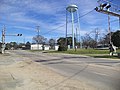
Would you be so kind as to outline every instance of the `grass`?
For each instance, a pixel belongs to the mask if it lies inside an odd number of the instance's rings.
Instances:
[[[99,56],[92,56],[95,58],[107,58],[118,59],[118,57],[117,56],[113,56],[105,55],[101,56],[97,55]]]
[[[83,55],[90,56],[96,58],[106,58],[119,59],[117,55],[111,56],[109,54],[109,50],[103,50],[89,49],[77,49],[76,51],[72,49],[70,49],[66,51],[52,51],[54,50],[50,51],[36,50],[30,50],[30,52],[42,52],[40,51],[51,53],[60,53],[73,54]],[[117,53],[119,52],[120,54],[120,48],[119,50],[118,48]]]
[[[111,56],[109,56],[109,50],[102,50],[88,49],[77,49],[76,51],[72,49],[65,51],[49,51],[49,53],[61,53],[72,54],[76,54],[85,55],[97,58],[107,58],[118,59],[117,55]],[[117,53],[120,52],[120,48],[118,51],[117,49]]]
[[[51,51],[49,52],[56,53],[62,53],[75,54],[108,54],[109,52],[109,50],[102,50],[88,49],[77,49],[76,51],[72,49],[65,51]]]

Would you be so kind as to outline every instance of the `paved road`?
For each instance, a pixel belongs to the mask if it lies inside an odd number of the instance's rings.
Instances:
[[[24,57],[26,57],[30,58],[34,61],[38,63],[41,63],[45,65],[51,69],[67,77],[67,79],[62,82],[64,82],[69,79],[76,79],[81,81],[85,81],[85,82],[98,88],[98,90],[120,90],[120,60],[113,60],[101,59],[89,57],[77,55],[59,54],[51,54],[39,52],[32,52],[24,51],[20,50],[22,51],[9,51],[9,52],[20,55]]]

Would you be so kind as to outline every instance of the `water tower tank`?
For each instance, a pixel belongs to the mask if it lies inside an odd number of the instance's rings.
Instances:
[[[77,5],[70,5],[65,9],[70,12],[74,12],[78,9]]]

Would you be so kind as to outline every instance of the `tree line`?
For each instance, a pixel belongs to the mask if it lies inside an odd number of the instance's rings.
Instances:
[[[120,48],[120,30],[115,31],[117,32],[112,32],[107,34],[102,37],[99,38],[99,40],[97,40],[91,37],[91,36],[87,34],[81,37],[81,43],[76,40],[78,39],[74,38],[75,44],[75,46],[80,47],[81,44],[83,48],[97,48],[97,45],[108,46],[109,46],[110,42],[110,34],[111,36],[111,41],[113,44],[115,46],[119,48]],[[72,37],[67,37],[67,39],[63,37],[59,38],[57,41],[58,45],[63,46],[68,45],[72,46]]]
[[[29,42],[29,41],[25,43],[19,43],[19,44],[15,42],[6,43],[6,49],[16,49],[20,48],[25,49],[30,49],[31,44],[41,44],[45,44],[50,45],[51,49],[54,49],[54,46],[57,45],[61,46],[65,46],[69,45],[72,46],[72,37],[66,37],[68,38],[62,37],[61,37],[56,41],[57,40],[50,38],[52,39],[46,40],[48,39],[43,36],[40,35],[38,36],[39,35],[35,36],[31,39],[33,40],[32,43]],[[75,47],[76,46],[79,48],[81,44],[83,48],[89,48],[87,47],[92,48],[96,48],[98,44],[105,45],[109,45],[110,40],[109,36],[110,37],[111,34],[111,40],[115,46],[120,48],[120,30],[115,31],[117,32],[112,32],[107,34],[102,37],[97,41],[90,36],[89,35],[85,35],[81,37],[81,42],[83,43],[78,42],[76,38],[74,38],[75,43]]]

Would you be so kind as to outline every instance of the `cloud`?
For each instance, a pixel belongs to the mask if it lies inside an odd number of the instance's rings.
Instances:
[[[66,7],[71,4],[76,4],[78,7],[80,16],[84,15],[85,14],[94,9],[97,5],[97,1],[95,0],[58,0],[60,1],[52,0],[35,0],[37,1],[31,0],[1,0],[0,3],[0,15],[1,19],[0,23],[8,26],[8,30],[19,29],[17,30],[22,29],[27,31],[31,31],[36,29],[36,26],[40,25],[40,33],[42,34],[46,33],[45,35],[49,37],[58,36],[65,36],[65,32],[66,28],[65,26],[66,22]],[[107,18],[105,15],[98,13],[95,11],[94,11],[90,13],[81,18],[80,19],[81,35],[84,35],[88,30],[88,33],[91,29],[92,28],[100,27],[105,28],[107,23]],[[71,23],[69,23],[68,28],[68,33],[71,34]],[[71,14],[69,17],[69,21],[71,18]],[[103,20],[105,24],[104,26],[103,24]],[[75,24],[75,28],[76,30],[76,26]],[[27,33],[24,34],[27,35]],[[31,35],[32,37],[32,34]]]
[[[34,28],[29,27],[17,26],[13,26],[13,28],[26,30],[31,31],[35,31]]]
[[[29,17],[29,16],[31,12],[31,11],[36,13],[37,14],[39,15],[35,15],[32,17],[36,18],[36,16],[39,17],[42,15],[40,14],[52,15],[55,17],[47,19],[46,20],[45,22],[44,20],[44,24],[46,21],[51,22],[49,21],[52,20],[54,18],[54,22],[52,21],[52,23],[59,23],[61,24],[61,20],[65,18],[65,12],[64,12],[67,5],[66,6],[63,2],[63,0],[59,2],[54,1],[56,0],[51,1],[45,0],[47,1],[43,0],[37,1],[36,2],[33,0],[26,0],[28,1],[20,0],[22,1],[14,0],[7,0],[3,2],[3,6],[0,7],[5,7],[7,8],[2,8],[1,12],[2,11],[3,12],[7,12],[6,14],[11,16],[8,17],[12,20],[10,21],[14,20],[16,22],[21,22],[26,23],[30,24],[28,23],[38,24],[38,23],[43,24],[43,22],[41,23],[41,21],[37,20],[34,19]],[[88,8],[89,10],[90,6],[93,6],[93,3],[91,1],[85,0],[84,1],[84,2],[82,1],[77,0],[73,1],[66,1],[67,4],[76,3],[81,5],[78,6],[80,6],[79,8],[84,10],[81,10],[83,11],[79,10],[80,13],[88,11]],[[86,21],[89,21],[91,17],[92,21],[94,17],[95,16],[90,16],[87,18],[86,16]],[[64,21],[63,23],[65,23]]]

